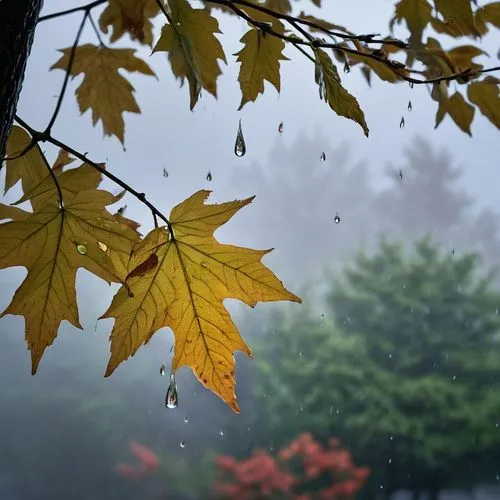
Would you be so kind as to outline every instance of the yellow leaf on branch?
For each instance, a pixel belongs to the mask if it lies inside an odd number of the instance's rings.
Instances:
[[[257,302],[286,300],[300,302],[299,298],[285,289],[282,282],[260,261],[270,250],[255,250],[219,243],[214,237],[214,231],[225,223],[238,211],[251,202],[252,198],[220,204],[206,205],[204,202],[210,191],[199,191],[173,209],[170,218],[171,229],[161,227],[153,230],[135,247],[129,263],[129,277],[127,281],[133,296],[122,286],[103,318],[116,318],[111,337],[111,357],[105,375],[110,375],[120,363],[132,355],[161,328],[170,327],[174,333],[175,345],[172,367],[174,371],[185,365],[191,367],[198,379],[231,406],[234,411],[239,411],[234,391],[235,381],[234,373],[235,363],[233,352],[238,349],[251,356],[251,351],[240,335],[223,303],[226,298],[238,299],[253,307]]]
[[[77,100],[82,114],[89,109],[92,111],[92,119],[94,126],[100,119],[103,125],[104,135],[114,135],[124,144],[124,129],[123,112],[140,113],[140,109],[133,95],[134,87],[119,73],[119,69],[124,69],[129,72],[137,72],[147,75],[154,76],[153,72],[143,60],[135,56],[135,49],[117,49],[86,44],[76,48],[71,74],[75,76],[84,73],[84,79],[76,91]],[[51,68],[67,70],[72,48],[60,49],[63,55]]]

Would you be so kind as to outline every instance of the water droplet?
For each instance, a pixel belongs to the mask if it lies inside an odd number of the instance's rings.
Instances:
[[[281,135],[283,132],[284,126],[283,122],[280,122],[278,129],[278,131]]]
[[[327,161],[326,160],[326,153],[324,152],[323,151],[320,157],[320,160],[323,162]]]
[[[185,416],[184,421],[184,423],[188,423],[189,421],[187,416]]]
[[[169,175],[168,171],[164,168],[163,169],[163,175],[164,177],[168,177]]]
[[[245,155],[246,151],[246,147],[241,125],[241,120],[240,118],[239,123],[238,130],[235,143],[234,150],[236,156],[241,157]]]
[[[408,103],[408,111],[409,111],[411,112],[413,108],[412,109],[412,104],[411,99]]]
[[[343,71],[345,72],[343,73],[349,73],[350,71],[350,66],[348,61],[346,61],[344,65]]]
[[[393,463],[392,462],[392,458],[389,458],[388,461],[389,464]]]
[[[401,129],[404,128],[405,124],[405,120],[404,117],[401,117],[400,125],[399,126]]]
[[[123,215],[127,207],[127,205],[123,205],[125,206],[120,207],[117,212],[119,215]]]
[[[301,350],[299,353],[299,357],[302,357],[302,353],[303,354]]]
[[[79,254],[84,255],[86,255],[88,250],[87,246],[84,244],[76,244],[76,248]]]
[[[335,216],[334,220],[336,224],[339,224],[341,220],[338,214],[338,212]]]
[[[409,86],[412,90],[414,87],[414,83],[413,82],[409,82]]]
[[[389,438],[392,442],[394,438],[395,437],[391,436]]]
[[[403,174],[402,169],[399,169],[399,176],[400,180],[403,180]]]
[[[166,395],[165,400],[165,404],[167,408],[172,409],[178,407],[178,395],[176,381],[173,372],[170,376],[170,381]]]
[[[224,434],[223,430],[221,430],[220,429],[219,434],[222,438],[224,435]]]
[[[104,243],[98,241],[97,243],[100,249],[104,252],[106,252],[108,248]]]
[[[165,364],[162,364],[160,368],[160,375],[163,376],[167,373],[166,372]]]
[[[203,261],[200,263],[201,267],[206,268],[208,268],[209,267],[207,263]]]
[[[184,440],[183,439],[180,443],[180,447],[183,448],[185,448],[186,444]]]
[[[455,374],[452,378],[452,380],[456,380],[456,376]]]
[[[212,181],[212,175],[210,170],[209,170],[206,176],[206,180],[208,181]]]

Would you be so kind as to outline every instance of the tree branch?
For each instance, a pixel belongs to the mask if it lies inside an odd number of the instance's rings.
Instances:
[[[150,209],[153,214],[165,222],[171,234],[173,233],[169,220],[150,202],[146,199],[145,193],[138,192],[125,182],[113,174],[108,171],[101,165],[87,158],[86,155],[81,153],[53,137],[45,132],[41,132],[34,129],[26,123],[23,119],[16,115],[15,120],[31,134],[35,143],[42,142],[48,142],[66,151],[83,162],[91,166],[103,175],[111,180],[131,194]]]
[[[71,14],[76,12],[83,11],[89,12],[91,9],[108,1],[109,0],[97,0],[81,6],[58,12],[39,17],[38,22],[42,22],[48,20]]]
[[[83,17],[73,44],[70,54],[68,64],[62,86],[55,109],[45,131],[45,133],[49,136],[52,128],[59,113],[66,90],[68,82],[70,77],[73,64],[77,47],[79,42],[80,37],[84,27],[85,23],[90,12],[86,10]]]

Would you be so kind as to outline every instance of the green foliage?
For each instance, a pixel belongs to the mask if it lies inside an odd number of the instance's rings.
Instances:
[[[329,435],[338,435],[356,457],[373,469],[374,484],[382,484],[388,493],[401,488],[438,490],[446,486],[457,486],[457,470],[469,470],[463,481],[469,485],[486,473],[480,460],[488,456],[491,462],[500,447],[500,433],[497,426],[500,409],[500,366],[499,319],[500,293],[492,289],[490,278],[478,275],[478,256],[443,254],[426,239],[418,242],[410,255],[400,245],[384,243],[373,257],[360,253],[353,266],[346,270],[344,282],[331,282],[327,299],[334,321],[303,313],[298,316],[274,318],[264,339],[261,352],[259,392],[273,395],[262,399],[267,430],[278,444],[306,428],[324,439]]]

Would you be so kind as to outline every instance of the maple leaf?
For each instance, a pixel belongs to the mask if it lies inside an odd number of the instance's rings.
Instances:
[[[437,128],[445,116],[449,114],[458,127],[472,137],[470,127],[474,116],[475,108],[466,101],[460,92],[456,91],[450,99],[443,97],[440,101],[438,111],[437,111],[435,128]]]
[[[471,83],[468,87],[468,97],[470,101],[478,107],[481,113],[485,116],[498,128],[500,128],[500,91],[499,87],[500,83],[500,79],[490,76],[488,76],[481,81]]]
[[[285,47],[285,42],[281,39],[270,35],[257,28],[253,28],[244,35],[240,41],[245,46],[236,54],[237,60],[241,65],[238,79],[239,81],[242,94],[241,102],[239,108],[240,111],[245,103],[256,100],[258,95],[264,93],[264,81],[266,80],[272,84],[279,93],[280,89],[280,60],[289,60],[282,53]],[[284,34],[284,28],[281,22],[273,22],[273,30],[278,33]]]
[[[446,23],[456,26],[460,31],[462,35],[478,35],[480,34],[476,28],[474,22],[474,18],[470,0],[455,0],[451,1],[447,0],[435,0],[435,5],[436,9],[444,18]]]
[[[218,22],[206,9],[193,9],[186,0],[171,0],[169,4],[171,8],[171,15],[172,24],[167,24],[163,27],[161,36],[154,48],[153,52],[167,51],[173,74],[181,80],[181,85],[187,79],[190,91],[190,105],[191,111],[195,106],[202,88],[204,88],[213,95],[217,97],[216,84],[217,77],[222,73],[218,60],[226,61],[225,55],[221,45],[214,33],[220,33]]]
[[[109,25],[112,27],[111,42],[115,41],[122,37],[125,33],[129,34],[132,40],[137,40],[141,43],[151,46],[153,41],[152,23],[150,19],[154,18],[159,12],[159,7],[156,2],[148,0],[109,0],[99,19],[99,25],[102,31],[107,34]]]
[[[500,28],[500,2],[494,2],[483,6],[476,10],[474,20],[474,24],[482,36],[488,32],[488,28],[487,24],[489,23],[493,25],[498,28]]]
[[[337,114],[355,121],[362,127],[366,136],[370,133],[364,117],[364,114],[355,97],[350,94],[341,84],[340,77],[336,68],[328,54],[323,49],[315,49],[316,59],[316,82],[319,85],[320,97],[324,99]]]
[[[46,166],[47,176],[23,195],[20,201],[29,200],[36,210],[31,213],[12,206],[0,205],[0,219],[12,219],[0,225],[0,269],[15,266],[27,267],[28,274],[16,292],[10,304],[0,317],[9,314],[25,316],[26,328],[26,338],[32,357],[32,373],[35,373],[44,351],[56,338],[58,328],[62,320],[67,320],[80,329],[75,292],[75,279],[77,268],[82,267],[109,282],[120,282],[126,277],[118,274],[109,255],[110,252],[129,255],[133,247],[139,239],[138,233],[116,220],[105,208],[116,200],[112,194],[95,188],[100,181],[100,173],[85,164],[80,167],[61,172],[56,176],[63,199],[64,206],[60,206],[59,195],[52,176]],[[35,170],[46,162],[37,144],[30,152],[30,159],[26,155],[14,161],[25,162],[23,171],[28,179],[27,167],[34,166]],[[8,145],[9,150],[22,136],[19,127],[13,127]],[[103,251],[102,244],[109,248],[108,252]]]
[[[122,113],[127,112],[140,113],[140,109],[133,95],[134,87],[118,72],[119,68],[131,72],[137,72],[147,75],[154,76],[153,72],[143,60],[135,56],[135,49],[114,49],[87,44],[77,47],[71,72],[72,77],[84,73],[84,79],[76,91],[77,99],[81,113],[91,109],[93,125],[102,120],[104,135],[114,135],[124,144],[124,123]],[[59,49],[64,55],[49,69],[58,69],[67,70],[72,48]]]
[[[391,24],[396,21],[399,23],[403,20],[405,20],[407,27],[411,34],[410,41],[417,49],[421,44],[423,31],[431,20],[432,14],[432,8],[427,0],[400,0],[396,5],[394,18],[392,19]]]
[[[240,335],[223,303],[226,298],[238,299],[253,307],[259,301],[287,300],[301,302],[298,297],[287,291],[271,271],[262,264],[261,259],[270,250],[255,250],[219,243],[213,236],[214,231],[229,220],[236,212],[251,202],[253,198],[220,204],[204,205],[210,191],[199,191],[174,208],[170,217],[171,230],[161,227],[153,230],[135,247],[129,263],[128,284],[133,294],[131,298],[125,286],[120,289],[102,318],[116,318],[111,337],[111,356],[105,375],[110,375],[120,363],[136,352],[140,346],[147,343],[156,331],[163,327],[171,327],[175,337],[175,347],[172,367],[174,371],[185,365],[190,366],[199,380],[218,395],[238,413],[238,408],[234,391],[234,350],[240,350],[251,356],[251,351]]]

